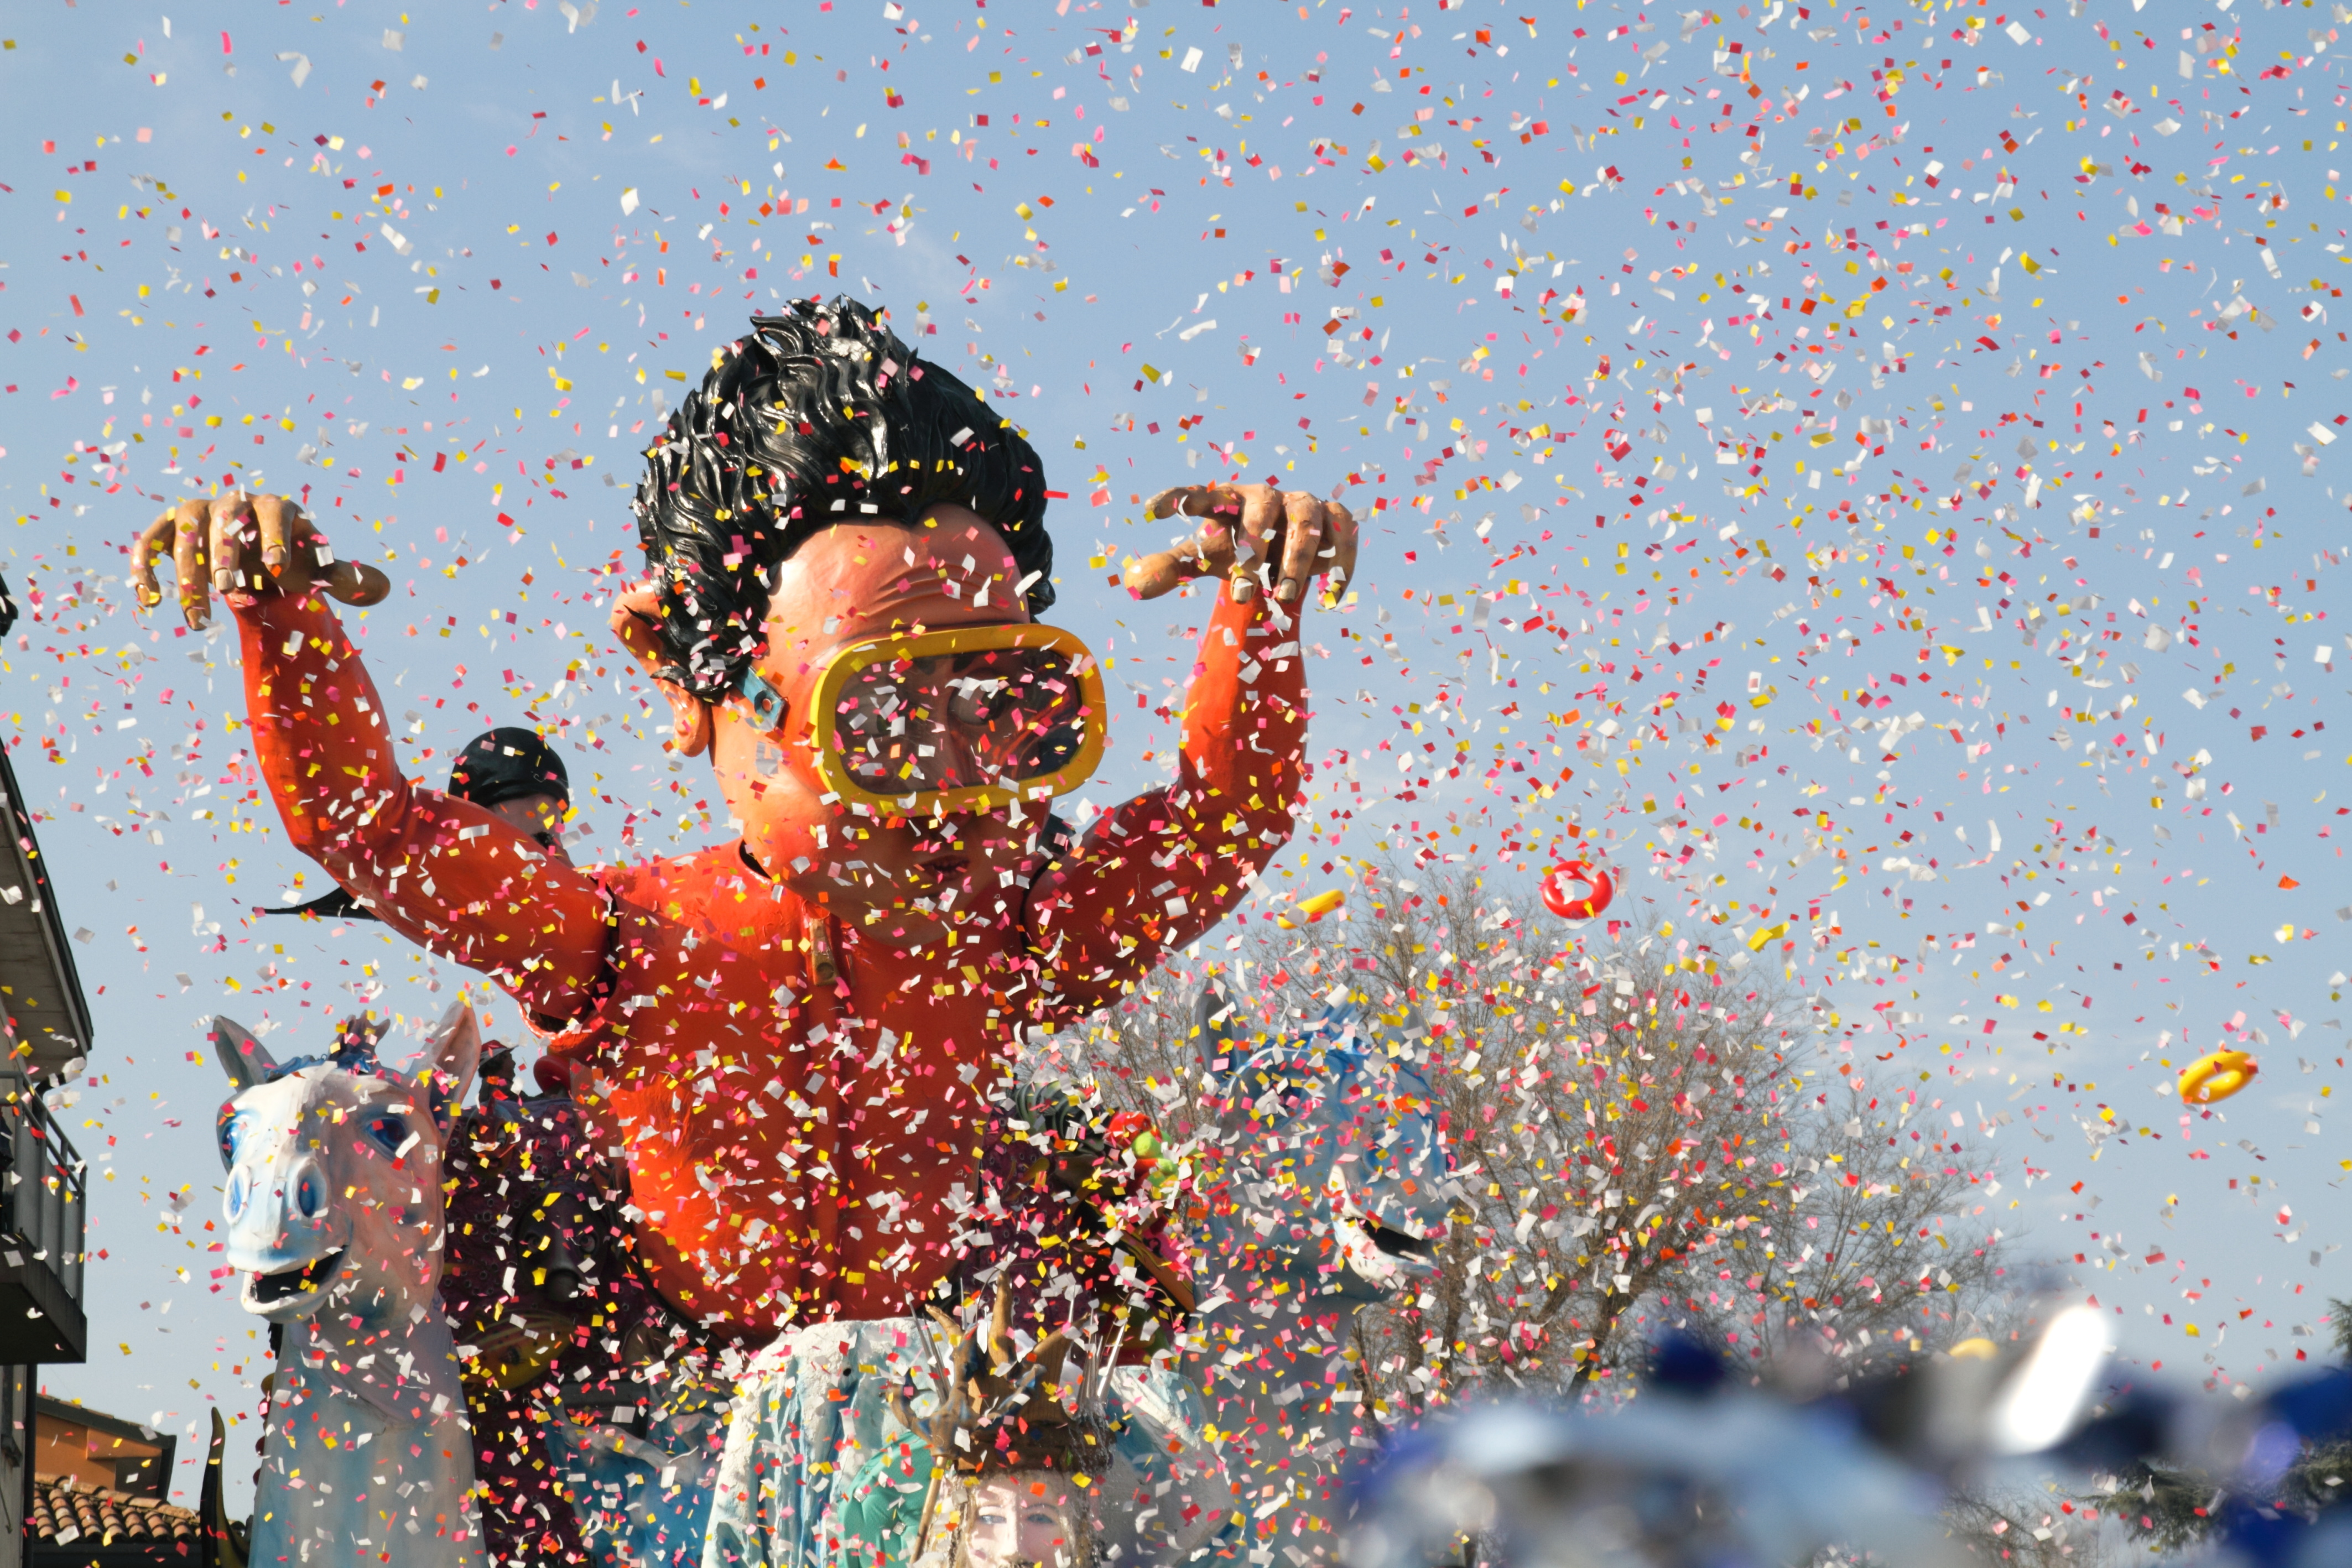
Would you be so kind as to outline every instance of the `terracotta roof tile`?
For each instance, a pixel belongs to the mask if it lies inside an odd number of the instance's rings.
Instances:
[[[199,1515],[187,1509],[102,1489],[76,1485],[70,1478],[37,1474],[33,1520],[37,1539],[45,1544],[100,1546],[122,1542],[185,1542],[193,1546],[201,1541]]]

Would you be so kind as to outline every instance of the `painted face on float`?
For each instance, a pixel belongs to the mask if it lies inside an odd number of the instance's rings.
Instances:
[[[972,1483],[970,1520],[964,1552],[967,1568],[1078,1568],[1077,1496],[1066,1479],[1054,1472],[1020,1471],[984,1477]]]

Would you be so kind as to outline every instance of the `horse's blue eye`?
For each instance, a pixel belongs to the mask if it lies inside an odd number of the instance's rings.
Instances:
[[[236,1157],[237,1145],[245,1133],[247,1118],[228,1106],[224,1106],[219,1114],[215,1132],[225,1167],[233,1166]]]
[[[367,1136],[388,1155],[397,1158],[411,1136],[405,1121],[398,1115],[388,1113],[378,1113],[368,1117],[364,1129]]]

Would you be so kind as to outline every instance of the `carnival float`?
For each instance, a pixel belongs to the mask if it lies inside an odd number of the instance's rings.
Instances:
[[[648,579],[613,602],[612,628],[670,702],[677,753],[708,757],[744,833],[688,859],[583,869],[559,841],[563,768],[529,731],[494,730],[467,749],[446,793],[394,770],[383,702],[331,605],[375,602],[383,580],[341,559],[293,502],[245,495],[179,507],[141,536],[132,565],[152,607],[156,560],[174,559],[192,622],[215,581],[239,627],[255,747],[289,835],[338,887],[296,914],[377,919],[510,994],[544,1045],[529,1089],[461,1002],[402,1067],[373,1017],[283,1062],[226,1018],[212,1031],[235,1092],[220,1113],[232,1262],[279,1351],[247,1553],[254,1562],[321,1562],[361,1544],[413,1563],[1064,1564],[1328,1558],[1344,1483],[1375,1446],[1339,1369],[1353,1314],[1419,1280],[1453,1202],[1429,1073],[1442,1030],[1337,992],[1320,1019],[1291,1020],[1213,988],[1202,993],[1190,1044],[1210,1127],[1177,1150],[1087,1082],[1010,1072],[1019,1034],[1084,1019],[1219,920],[1288,833],[1307,717],[1299,620],[1353,568],[1355,524],[1343,506],[1257,487],[1171,490],[1151,508],[1198,531],[1127,574],[1141,599],[1204,575],[1221,581],[1190,691],[1175,779],[1073,830],[1050,810],[1100,757],[1106,716],[1096,658],[1076,637],[1033,620],[1053,602],[1042,462],[1015,430],[847,298],[756,319],[652,444],[635,503]]]

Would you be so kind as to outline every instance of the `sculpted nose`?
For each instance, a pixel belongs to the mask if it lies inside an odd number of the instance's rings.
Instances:
[[[243,1169],[233,1174],[227,1197],[230,1217],[234,1221],[257,1204],[263,1211],[257,1218],[272,1223],[278,1231],[313,1228],[327,1218],[331,1194],[324,1173],[315,1161],[306,1155],[298,1155],[289,1163],[256,1179]]]

